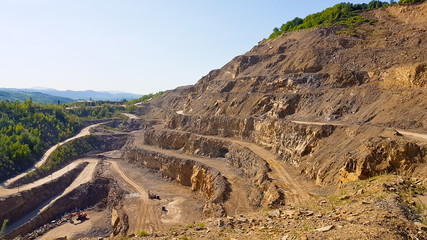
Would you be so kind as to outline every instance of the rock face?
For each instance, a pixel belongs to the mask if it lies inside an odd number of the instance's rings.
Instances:
[[[178,150],[189,155],[212,158],[229,164],[236,169],[238,169],[246,180],[253,188],[248,190],[250,201],[254,207],[264,206],[277,204],[283,202],[283,195],[277,187],[272,183],[272,179],[269,178],[267,174],[270,170],[268,165],[265,160],[246,147],[242,146],[231,141],[226,141],[222,139],[194,134],[188,132],[165,130],[156,130],[152,129],[144,131],[142,136],[143,140],[143,144],[155,146],[164,149],[169,149]],[[197,179],[202,179],[205,174],[201,174]],[[240,131],[237,128],[236,132]]]
[[[427,63],[416,63],[403,66],[398,66],[391,68],[384,73],[383,77],[384,85],[393,86],[409,86],[415,88],[424,88],[427,84]]]
[[[100,178],[96,178],[93,182],[83,184],[64,196],[58,199],[50,205],[43,211],[26,223],[8,233],[3,237],[6,239],[13,239],[18,236],[27,234],[39,227],[61,215],[74,209],[80,209],[92,206],[104,199],[109,195],[110,190],[114,188],[115,183],[110,179]]]
[[[205,206],[204,213],[207,217],[213,214],[221,216],[225,213],[222,204],[227,199],[229,190],[229,184],[225,178],[216,170],[199,162],[187,159],[182,159],[143,149],[133,148],[128,147],[125,150],[124,158],[130,162],[151,169],[155,170],[160,172],[164,178],[172,179],[184,186],[188,186],[194,191],[198,192],[207,200],[207,204]],[[211,211],[212,207],[216,209],[215,211]],[[219,211],[218,209],[223,209]]]
[[[44,202],[60,193],[71,184],[74,180],[89,163],[85,162],[80,164],[65,174],[55,179],[37,187],[24,191],[20,192],[4,198],[0,198],[0,222],[2,222],[7,218],[11,224],[12,223],[17,220],[29,213],[35,208],[44,203]]]
[[[417,168],[425,168],[427,148],[410,142],[398,141],[388,141],[380,139],[373,139],[368,143],[360,147],[360,149],[350,153],[345,156],[345,163],[340,172],[339,184],[341,185],[350,181],[361,180],[365,179],[374,175],[391,172],[394,172],[401,175],[407,175],[412,172]]]
[[[206,135],[216,135],[251,141],[276,153],[286,162],[291,164],[319,185],[337,184],[386,172],[393,172],[418,177],[427,177],[425,169],[425,140],[389,134],[391,129],[404,129],[427,135],[427,102],[426,93],[427,45],[426,36],[427,14],[427,3],[406,6],[395,6],[364,12],[364,16],[374,22],[360,25],[351,36],[343,33],[346,29],[340,26],[291,32],[272,40],[262,41],[245,54],[236,57],[220,69],[213,70],[192,86],[181,87],[166,93],[141,109],[140,113],[149,116],[166,119],[165,127]],[[168,146],[181,149],[191,136],[187,135],[169,140]],[[357,159],[357,164],[351,163],[349,158]],[[291,122],[298,119],[303,122]],[[203,152],[203,145],[198,148]],[[211,155],[221,154],[216,152]]]
[[[129,230],[128,216],[120,210],[118,210],[115,208],[113,208],[112,211],[111,224],[113,228],[113,232],[111,233],[111,237],[120,236],[126,236],[127,234],[128,228]]]

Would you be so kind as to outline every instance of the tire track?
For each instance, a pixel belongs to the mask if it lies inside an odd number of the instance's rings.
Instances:
[[[139,208],[136,210],[140,213],[138,215],[139,217],[136,222],[137,226],[135,227],[142,230],[148,227],[150,230],[152,232],[163,229],[163,225],[161,221],[161,213],[156,212],[154,205],[150,201],[148,197],[148,193],[136,183],[131,179],[123,172],[115,161],[108,161],[112,166],[113,170],[117,172],[122,178],[136,190],[140,193],[141,197],[140,198]]]

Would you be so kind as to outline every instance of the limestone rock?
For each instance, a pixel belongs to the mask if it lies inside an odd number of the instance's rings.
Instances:
[[[315,229],[315,231],[324,232],[326,232],[331,230],[335,227],[332,225],[327,225],[329,226],[320,227],[322,228]]]

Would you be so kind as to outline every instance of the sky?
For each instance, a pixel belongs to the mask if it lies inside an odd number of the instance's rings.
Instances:
[[[143,94],[171,89],[184,85],[194,84],[211,70],[220,68],[235,56],[244,54],[264,38],[268,38],[274,28],[296,17],[302,17],[322,10],[342,1],[326,0],[302,0],[298,1],[276,0],[149,0],[0,0],[0,88],[26,88],[37,87],[54,88],[60,90],[82,90],[119,91]],[[368,1],[351,1],[356,4]]]

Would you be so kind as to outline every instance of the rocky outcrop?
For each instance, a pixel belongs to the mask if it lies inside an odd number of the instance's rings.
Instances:
[[[272,181],[267,174],[270,170],[267,162],[248,148],[240,145],[231,141],[227,141],[212,137],[203,136],[186,132],[171,130],[145,130],[143,136],[143,143],[147,145],[152,145],[161,148],[178,150],[190,155],[214,158],[219,161],[223,161],[231,165],[236,170],[240,171],[244,177],[254,188],[248,190],[249,198],[254,206],[258,207],[264,205],[273,204],[281,199],[280,193],[273,193],[279,190],[273,186]]]
[[[206,199],[207,203],[203,212],[205,216],[220,215],[226,214],[222,204],[227,200],[229,191],[229,184],[225,177],[222,176],[220,172],[204,164],[192,160],[173,157],[161,153],[138,148],[126,147],[124,150],[124,158],[128,161],[137,165],[160,172],[163,177],[174,180],[180,184],[191,188],[191,190],[199,193]],[[220,211],[211,211],[214,208]]]
[[[427,163],[427,147],[413,142],[407,142],[400,140],[386,140],[378,138],[369,139],[369,142],[359,147],[357,150],[350,152],[344,156],[345,160],[344,166],[339,171],[340,176],[339,181],[340,186],[352,181],[361,180],[377,175],[388,173],[396,173],[400,175],[411,175],[415,169],[421,167]]]
[[[114,208],[112,210],[111,224],[113,228],[113,231],[110,236],[112,237],[119,236],[126,236],[129,228],[128,216],[122,211]]]
[[[300,162],[300,158],[311,153],[316,146],[319,140],[329,136],[333,133],[335,126],[329,125],[321,125],[299,124],[287,121],[275,120],[257,120],[254,125],[255,127],[252,140],[259,145],[263,146],[268,149],[277,154],[286,162],[297,166]]]
[[[396,66],[389,69],[382,74],[383,84],[386,86],[404,86],[416,88],[425,88],[427,85],[427,63],[417,63],[401,66]]]
[[[167,116],[165,123],[166,128],[174,129],[178,129],[190,132],[197,133],[204,135],[219,135],[225,137],[235,137],[243,139],[251,137],[252,132],[254,128],[253,123],[253,118],[244,119],[242,118],[222,116],[194,116],[178,114],[172,114]]]
[[[297,166],[302,156],[310,154],[313,148],[317,147],[317,142],[321,139],[330,136],[333,132],[336,126],[328,125],[321,125],[299,124],[284,120],[280,120],[256,118],[235,118],[222,116],[212,117],[192,116],[178,115],[174,115],[169,117],[165,125],[167,127],[180,129],[191,132],[209,135],[218,135],[226,137],[234,137],[252,141],[266,148],[279,155],[287,162]]]
[[[425,169],[422,164],[426,162],[424,146],[392,135],[392,131],[380,127],[351,125],[338,126],[323,124],[297,123],[285,120],[265,118],[240,118],[220,116],[194,116],[173,114],[169,116],[165,126],[191,132],[209,135],[218,135],[226,137],[233,137],[251,141],[272,151],[280,156],[282,160],[295,166],[308,177],[316,181],[316,185],[321,185],[352,181],[376,175],[382,173],[396,173],[420,177],[425,176]],[[189,153],[217,157],[224,144],[219,145],[211,140],[207,142],[205,151],[200,141],[190,141],[191,137],[186,136],[188,144],[181,144],[183,150],[187,149]],[[379,135],[387,136],[388,140],[372,140]],[[224,156],[229,157],[233,155],[228,153]],[[226,147],[229,152],[232,147]],[[196,144],[195,149],[190,146]],[[369,141],[369,145],[364,144]]]
[[[25,191],[20,192],[6,197],[0,198],[0,222],[2,222],[7,218],[11,224],[12,223],[17,220],[26,215],[39,206],[51,198],[62,192],[66,188],[67,188],[89,163],[85,162],[79,164],[73,169],[63,175],[48,182],[44,184]]]
[[[103,125],[107,127],[106,131],[107,133],[109,129],[113,130],[117,130],[123,132],[129,132],[138,130],[151,128],[154,125],[158,124],[159,122],[158,120],[144,119],[139,118],[135,119],[129,119],[125,120],[119,119],[115,119]],[[102,132],[103,130],[102,128],[101,128],[94,129],[94,132]]]

